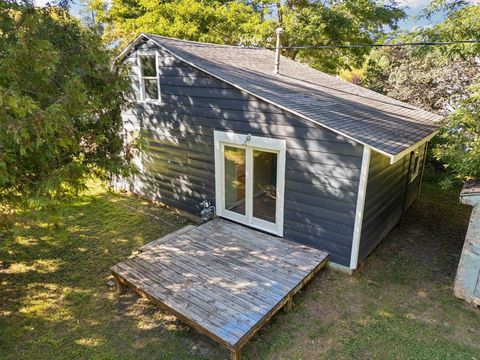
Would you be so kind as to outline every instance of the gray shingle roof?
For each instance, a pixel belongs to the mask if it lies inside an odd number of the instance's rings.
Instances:
[[[230,46],[192,42],[147,34],[146,36],[182,59],[203,70],[256,96],[280,106],[286,110],[318,123],[334,131],[387,154],[395,156],[435,132],[437,125],[434,123],[442,118],[437,115],[331,76],[285,57],[281,57],[280,74],[273,75],[274,59],[274,52],[266,49],[252,49]]]

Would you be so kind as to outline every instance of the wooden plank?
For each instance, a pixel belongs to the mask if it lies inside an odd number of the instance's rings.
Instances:
[[[246,260],[251,259],[255,261],[258,266],[266,269],[270,269],[279,276],[283,275],[287,280],[293,277],[303,277],[305,272],[311,269],[316,263],[312,263],[312,265],[307,264],[301,259],[295,259],[294,254],[279,254],[275,252],[275,249],[267,250],[255,249],[253,246],[249,247],[247,242],[240,245],[238,239],[231,236],[217,234],[213,234],[204,238],[203,244],[209,244],[215,247],[222,247],[226,249],[224,253],[228,254],[228,248],[235,248],[238,253],[242,255],[241,259]]]
[[[244,264],[254,261],[258,265],[255,267],[269,269],[274,272],[286,278],[288,284],[290,277],[302,277],[304,272],[293,264],[279,266],[278,268],[272,265],[278,264],[280,259],[282,263],[286,256],[279,256],[274,254],[272,249],[270,253],[256,249],[250,249],[236,241],[229,240],[225,235],[213,234],[206,236],[194,229],[190,235],[202,240],[200,241],[192,242],[192,246],[206,250],[213,254],[215,252],[223,258],[227,258],[236,261],[240,261]],[[182,241],[185,237],[177,239]],[[305,266],[306,270],[312,268]]]
[[[186,264],[191,263],[201,267],[207,268],[209,267],[223,277],[229,279],[234,283],[237,283],[241,280],[251,282],[255,284],[266,284],[261,287],[251,288],[252,291],[257,290],[261,291],[262,293],[253,295],[269,304],[272,299],[277,299],[282,297],[286,290],[284,287],[273,279],[261,278],[257,275],[251,276],[249,272],[237,269],[226,262],[222,262],[210,256],[206,251],[201,250],[203,253],[194,255],[186,253],[184,248],[182,253],[178,252],[175,256],[175,262],[183,261]],[[212,262],[211,266],[198,259],[199,256],[207,258]],[[160,252],[156,251],[154,253],[157,257],[166,256],[162,248]],[[193,246],[186,241],[185,246]],[[162,261],[166,261],[165,257]]]
[[[231,360],[241,360],[241,351],[239,350],[231,350],[230,352],[231,356]]]
[[[198,227],[196,230],[206,234],[210,232],[220,232],[227,237],[235,237],[241,246],[254,250],[262,250],[274,253],[285,258],[286,261],[290,260],[294,265],[303,262],[314,266],[317,257],[322,258],[327,254],[319,250],[311,248],[282,239],[246,228],[238,224],[221,219],[217,219]]]
[[[304,273],[292,266],[283,266],[279,264],[282,263],[280,256],[275,258],[273,254],[268,256],[263,252],[258,252],[254,254],[250,251],[240,248],[236,243],[223,244],[224,239],[219,239],[219,242],[215,241],[213,236],[206,238],[204,238],[201,244],[196,243],[199,247],[203,247],[206,251],[210,251],[211,255],[217,255],[221,254],[221,258],[229,261],[229,263],[241,266],[255,265],[255,273],[258,274],[265,275],[269,278],[275,278],[278,282],[288,286],[296,284],[296,280],[303,278]]]
[[[262,302],[262,306],[257,305],[252,297],[247,297],[245,298],[238,296],[242,294],[229,292],[228,290],[210,282],[211,281],[208,277],[201,273],[197,272],[196,275],[200,275],[196,281],[194,278],[189,278],[190,282],[189,285],[192,286],[192,284],[207,291],[210,296],[220,301],[222,301],[231,308],[255,321],[259,321],[260,314],[271,308],[267,304]],[[168,268],[177,271],[188,271],[188,269],[183,269],[177,265],[169,262]],[[166,265],[155,263],[154,267],[159,267],[159,270],[162,270],[162,266],[166,267]]]
[[[197,227],[193,225],[188,225],[184,227],[166,235],[161,238],[158,239],[144,245],[138,249],[139,252],[143,252],[149,250],[157,245],[165,242],[189,231]]]
[[[229,290],[233,289],[237,286],[240,279],[232,274],[220,270],[216,267],[210,267],[204,268],[202,262],[197,262],[195,257],[191,257],[190,259],[187,259],[188,264],[181,262],[176,262],[175,264],[169,263],[169,266],[186,267],[190,267],[194,266],[198,273],[206,277],[207,281],[211,282],[217,279],[225,286],[229,285]],[[236,301],[242,301],[244,304],[256,306],[261,309],[270,308],[270,298],[251,289],[247,289],[240,292],[238,291],[234,292]],[[154,256],[160,256],[159,261],[164,262],[164,258],[162,257],[162,253],[154,253]],[[214,286],[219,286],[214,283],[211,284]]]
[[[247,330],[260,319],[251,319],[243,314],[243,313],[225,304],[226,299],[213,296],[208,292],[199,290],[201,286],[196,287],[191,281],[184,281],[189,279],[179,279],[173,271],[169,271],[167,267],[163,267],[158,265],[153,265],[138,257],[131,259],[152,274],[151,279],[161,284],[168,282],[174,286],[178,286],[179,281],[182,281],[187,285],[181,289],[182,293],[182,297],[186,299],[196,306],[205,310],[224,320],[229,324],[231,324],[243,331]],[[172,291],[176,291],[174,288]],[[170,288],[170,286],[165,287]]]
[[[266,250],[270,250],[273,244],[280,253],[289,255],[291,248],[299,252],[296,256],[299,256],[307,260],[311,259],[312,254],[326,254],[320,250],[309,247],[281,238],[247,228],[239,224],[229,221],[221,219],[217,219],[207,223],[196,229],[199,230],[210,229],[214,231],[220,231],[226,234],[236,236],[243,245],[244,242],[253,243],[258,248]]]
[[[234,274],[237,279],[242,279],[250,281],[254,283],[263,284],[270,286],[269,290],[273,294],[283,296],[284,292],[290,288],[289,285],[283,283],[268,274],[266,275],[259,271],[261,268],[253,268],[246,263],[227,255],[223,255],[217,256],[213,254],[211,249],[200,244],[198,242],[203,241],[203,238],[194,236],[193,234],[189,234],[190,239],[196,239],[196,241],[191,241],[188,239],[178,239],[177,241],[183,240],[184,242],[176,248],[181,254],[176,255],[174,261],[181,258],[181,256],[188,255],[196,258],[201,257],[201,261],[198,265],[206,267],[210,267],[214,266],[222,269],[228,273]],[[194,254],[185,254],[186,249],[194,251]]]
[[[250,340],[252,336],[272,318],[274,314],[280,310],[291,298],[294,295],[309,281],[312,279],[315,274],[317,274],[320,269],[324,267],[327,261],[327,258],[325,258],[295,287],[279,302],[272,308],[270,312],[266,314],[262,320],[260,321],[241,339],[239,341],[235,346],[236,349],[240,349]]]
[[[150,278],[145,270],[132,267],[124,263],[116,264],[121,270],[116,273],[123,278],[129,280],[135,290],[142,289],[148,294],[171,309],[188,317],[194,320],[196,325],[204,327],[218,337],[227,341],[231,345],[235,343],[243,332],[235,327],[228,324],[221,319],[200,308],[194,306],[188,301],[169,289],[154,281]]]
[[[113,275],[126,286],[128,286],[142,296],[148,299],[162,309],[167,311],[172,314],[185,323],[189,325],[199,332],[207,336],[216,342],[232,350],[235,342],[235,337],[232,335],[222,330],[217,329],[215,325],[204,322],[195,314],[192,314],[187,311],[174,309],[157,297],[154,291],[152,295],[145,290],[149,289],[148,285],[141,284],[142,286],[138,286],[137,279],[131,280],[132,276],[126,271],[121,271],[121,269],[117,268],[121,272],[112,271]],[[202,325],[199,324],[201,321]]]

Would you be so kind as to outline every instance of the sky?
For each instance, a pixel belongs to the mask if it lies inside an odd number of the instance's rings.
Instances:
[[[409,30],[418,27],[422,27],[431,26],[442,21],[445,15],[439,13],[435,15],[430,19],[422,19],[414,18],[421,14],[423,9],[429,4],[430,0],[397,0],[397,4],[398,3],[404,6],[408,17],[400,22],[399,26],[401,30]]]
[[[441,14],[437,14],[430,19],[417,19],[414,17],[420,15],[422,11],[431,0],[397,0],[397,4],[398,3],[405,7],[405,10],[409,18],[402,20],[399,24],[401,30],[408,30],[412,29],[416,27],[420,27],[431,26],[441,21],[445,17]],[[84,3],[80,0],[74,0],[71,6],[71,11],[74,15],[79,16],[85,15],[86,9]],[[35,3],[39,6],[44,6],[48,2],[55,2],[55,0],[35,0]],[[472,2],[480,2],[480,0],[472,0]]]

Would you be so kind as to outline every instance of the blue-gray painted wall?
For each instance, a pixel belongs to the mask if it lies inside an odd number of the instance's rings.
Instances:
[[[287,143],[284,218],[284,237],[297,242],[316,247],[329,252],[332,261],[349,267],[363,146],[315,124],[289,113],[223,82],[184,63],[149,42],[136,47],[142,51],[157,50],[160,56],[159,68],[162,105],[155,105],[132,101],[132,107],[121,114],[128,134],[142,133],[147,143],[146,151],[138,161],[142,172],[130,181],[130,190],[151,198],[195,214],[199,213],[199,203],[205,199],[215,203],[215,179],[213,137],[213,130],[225,131],[284,139]],[[396,218],[385,222],[377,220],[386,213],[384,209],[372,216],[375,203],[381,200],[367,192],[365,225],[362,234],[367,240],[361,243],[362,255],[368,254],[380,233],[383,237]],[[135,50],[124,60],[131,65],[132,99],[138,96],[138,70]],[[384,182],[405,174],[397,171],[401,164],[395,164],[395,175],[388,176],[390,171],[380,171],[379,175],[371,177],[369,183],[378,177],[385,177]],[[387,157],[377,154],[372,156],[372,172],[377,171],[376,162],[388,161]],[[392,187],[391,191],[400,191],[400,186]],[[395,197],[394,202],[400,204],[400,197]],[[385,228],[373,229],[377,224]],[[395,205],[384,205],[388,210]]]
[[[364,210],[364,214],[362,228],[359,252],[359,260],[364,260],[381,241],[399,222],[403,214],[410,206],[417,197],[422,176],[421,171],[413,181],[410,181],[410,165],[411,155],[406,156],[394,164],[390,164],[390,159],[372,150],[371,155]],[[419,160],[423,167],[425,153],[423,152]],[[422,150],[426,145],[421,145]]]

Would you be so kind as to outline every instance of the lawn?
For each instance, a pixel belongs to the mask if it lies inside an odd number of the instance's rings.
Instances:
[[[0,359],[60,359],[83,358],[112,359],[221,359],[229,356],[227,351],[129,291],[120,297],[107,284],[110,266],[130,255],[141,245],[187,224],[188,220],[171,211],[131,196],[114,194],[97,185],[90,192],[63,202],[31,203],[0,219]],[[444,192],[432,185],[426,185],[422,194],[403,220],[366,261],[357,275],[350,276],[327,270],[323,271],[295,299],[295,304],[291,312],[279,314],[246,346],[244,356],[248,359],[459,359],[480,360],[480,311],[453,297],[451,287],[470,213],[470,208],[458,204],[458,191]]]

